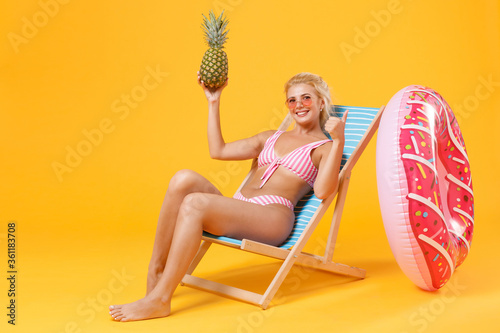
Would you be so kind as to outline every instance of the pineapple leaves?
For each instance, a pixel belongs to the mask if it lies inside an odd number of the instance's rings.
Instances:
[[[215,48],[222,48],[227,39],[227,34],[229,30],[225,31],[226,27],[229,22],[224,16],[223,18],[224,10],[217,18],[213,12],[213,11],[209,11],[208,19],[204,14],[202,14],[203,18],[202,26],[201,26],[204,31],[205,40],[210,47]]]

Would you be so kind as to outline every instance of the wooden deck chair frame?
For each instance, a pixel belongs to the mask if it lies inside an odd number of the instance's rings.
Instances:
[[[300,264],[335,273],[364,279],[366,273],[364,269],[333,262],[332,260],[340,222],[345,202],[352,169],[377,130],[384,107],[383,105],[376,114],[368,128],[350,156],[341,169],[339,176],[338,189],[328,197],[322,200],[316,211],[291,249],[286,249],[265,244],[246,239],[242,240],[239,245],[221,239],[205,236],[196,255],[183,279],[181,284],[227,297],[254,304],[266,309],[294,264]],[[260,294],[212,281],[192,275],[195,269],[213,242],[219,244],[266,256],[283,260],[282,265],[271,282],[264,294]],[[335,197],[337,197],[326,247],[323,257],[301,251]],[[252,164],[251,170],[241,185],[238,191],[242,188],[258,167],[256,158]],[[289,113],[280,125],[279,130],[286,131],[292,122]],[[332,112],[341,115],[336,109],[343,108],[344,112],[354,107],[340,106],[332,106]]]

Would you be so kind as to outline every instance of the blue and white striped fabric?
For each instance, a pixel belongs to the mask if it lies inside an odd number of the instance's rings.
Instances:
[[[331,114],[338,117],[342,117],[346,110],[349,110],[345,128],[345,143],[342,158],[341,168],[343,167],[357,146],[380,109],[376,108],[357,107],[345,106],[333,106],[331,112]]]
[[[347,106],[340,106],[336,105],[331,108],[330,115],[340,117],[342,117],[346,110],[349,110],[345,128],[345,143],[342,157],[341,168],[343,167],[352,154],[372,122],[379,110],[378,108],[355,107]],[[322,201],[314,195],[314,191],[312,190],[302,198],[297,204],[294,209],[295,217],[295,224],[291,234],[285,242],[278,247],[287,249],[292,247],[297,241]],[[216,236],[204,232],[204,236],[231,243],[237,245],[241,245],[241,240],[220,236]]]

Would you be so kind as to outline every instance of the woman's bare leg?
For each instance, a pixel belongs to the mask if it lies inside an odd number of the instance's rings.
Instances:
[[[152,254],[148,270],[147,286],[146,295],[151,292],[162,275],[169,252],[180,206],[187,194],[195,193],[209,193],[221,195],[220,191],[204,177],[194,171],[188,170],[181,170],[172,177],[170,182],[160,211]]]
[[[162,275],[155,288],[144,298],[132,303],[110,307],[110,313],[116,321],[129,321],[168,316],[170,312],[170,304],[173,293],[183,277],[196,253],[199,246],[203,230],[216,234],[221,234],[239,238],[247,238],[271,244],[278,245],[286,239],[293,226],[294,217],[293,212],[283,205],[274,204],[263,206],[217,195],[204,193],[192,193],[185,197],[179,211],[166,264]]]

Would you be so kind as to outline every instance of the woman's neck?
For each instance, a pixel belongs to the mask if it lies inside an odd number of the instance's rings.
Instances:
[[[290,131],[297,134],[302,135],[306,135],[316,137],[320,137],[324,136],[323,130],[321,128],[319,124],[318,124],[307,126],[295,124],[295,127]]]

